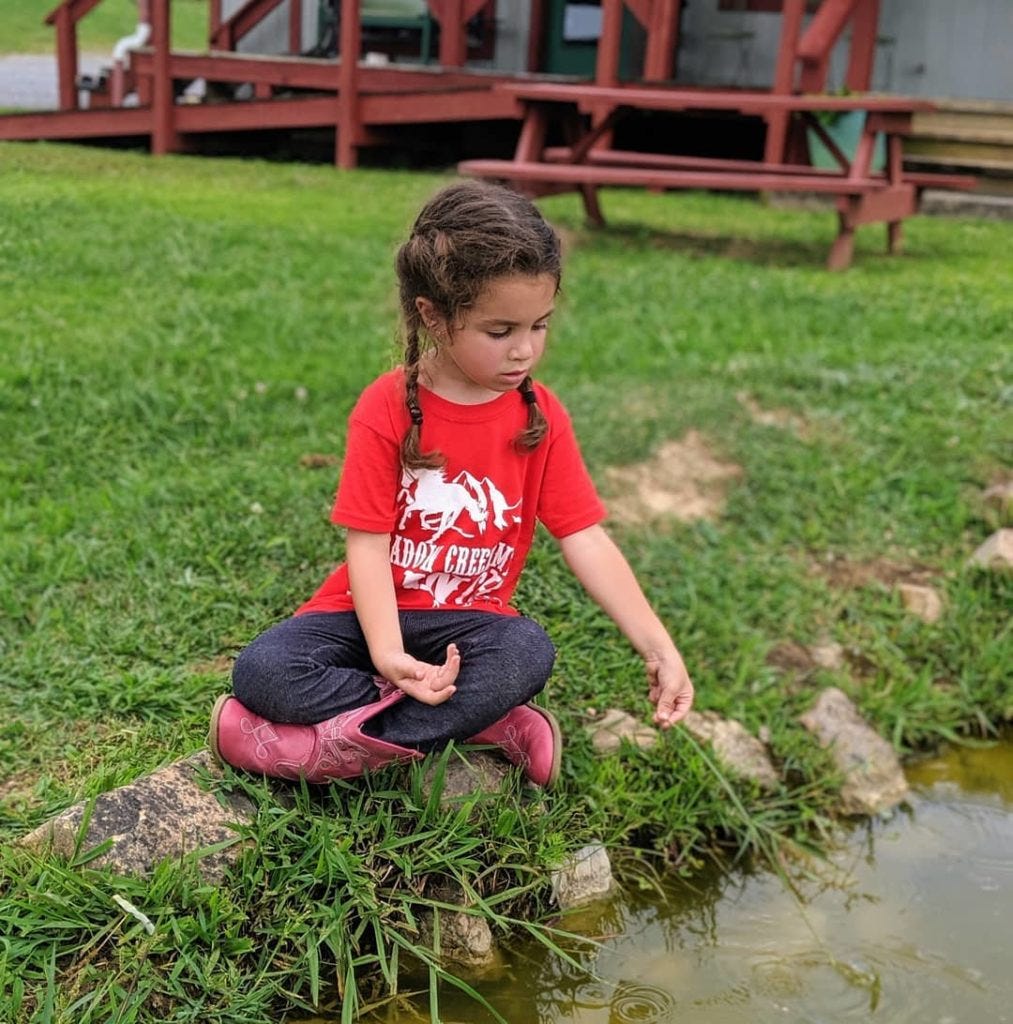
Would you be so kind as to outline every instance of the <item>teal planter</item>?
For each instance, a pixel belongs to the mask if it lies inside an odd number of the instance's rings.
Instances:
[[[866,114],[862,111],[846,111],[836,115],[831,123],[824,126],[827,132],[844,154],[850,158],[853,156],[863,129]],[[808,140],[812,165],[824,169],[839,169],[839,164],[811,128],[808,132]],[[875,171],[883,171],[886,161],[886,150],[884,137],[881,133],[876,136],[871,167]]]

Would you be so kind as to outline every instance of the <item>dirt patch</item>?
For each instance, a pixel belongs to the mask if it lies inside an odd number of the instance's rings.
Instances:
[[[219,655],[209,660],[195,663],[187,666],[187,672],[197,675],[224,674],[231,673],[234,660],[233,657],[226,655]]]
[[[804,418],[784,408],[764,409],[747,391],[738,391],[735,397],[754,423],[791,431],[801,438],[808,438],[811,433],[810,427]]]
[[[779,671],[787,673],[807,673],[813,670],[816,665],[808,649],[795,641],[784,641],[775,645],[768,653],[765,659],[766,663]]]
[[[892,587],[902,583],[924,585],[933,581],[938,573],[926,566],[901,564],[885,558],[858,562],[834,556],[812,563],[812,572],[825,578],[831,586],[842,589],[855,589],[877,584]]]
[[[317,469],[341,466],[341,458],[337,455],[325,453],[305,453],[299,457],[299,463],[303,468],[312,469]]]
[[[31,770],[20,771],[9,777],[0,781],[0,804],[19,798],[28,796],[38,779],[38,773]]]
[[[667,442],[658,449],[652,458],[644,462],[624,467],[612,467],[606,470],[606,479],[610,492],[616,496],[609,503],[611,514],[619,521],[634,525],[667,519],[676,519],[683,522],[716,518],[723,509],[729,484],[743,475],[743,469],[736,464],[719,461],[699,431],[691,430],[680,440]]]

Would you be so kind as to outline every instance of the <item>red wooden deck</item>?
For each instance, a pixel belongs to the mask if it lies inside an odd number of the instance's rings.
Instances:
[[[648,187],[807,191],[837,196],[840,229],[828,261],[833,268],[850,263],[855,227],[868,222],[886,222],[891,251],[899,245],[902,220],[916,211],[919,190],[929,184],[965,188],[974,183],[966,177],[904,174],[901,145],[914,111],[932,108],[927,102],[869,95],[880,0],[822,0],[806,24],[807,0],[782,0],[780,48],[770,92],[673,89],[681,0],[604,0],[594,83],[564,84],[536,74],[508,75],[465,69],[467,23],[488,0],[426,0],[440,28],[439,65],[369,64],[358,59],[362,45],[360,0],[341,0],[338,52],[356,59],[321,59],[299,56],[302,0],[288,0],[290,56],[261,56],[234,52],[238,41],[283,2],[279,0],[246,0],[227,20],[221,17],[221,0],[209,0],[209,52],[187,53],[170,50],[171,0],[138,0],[140,18],[151,25],[150,45],[131,52],[128,64],[113,67],[108,91],[92,95],[89,109],[80,109],[77,76],[77,24],[102,0],[63,0],[46,20],[56,29],[61,110],[0,116],[0,139],[69,139],[134,136],[147,138],[155,155],[185,149],[191,136],[220,132],[321,127],[335,129],[335,163],[354,167],[361,147],[388,142],[403,124],[522,119],[514,161],[467,161],[462,172],[508,180],[534,194],[575,188],[583,195],[590,218],[602,221],[596,188],[614,184]],[[618,150],[613,130],[631,111],[726,111],[763,120],[767,129],[762,161],[739,161]],[[857,153],[845,156],[830,140],[815,113],[861,109],[868,115]],[[641,83],[619,84],[622,23],[627,11],[647,30]],[[845,83],[854,96],[825,94],[831,52],[840,38],[850,39]],[[839,163],[838,171],[818,171],[809,165],[806,131],[815,131]],[[233,98],[193,104],[179,102],[183,86],[200,78]],[[529,68],[537,67],[543,0],[532,0]],[[888,136],[888,165],[885,175],[870,172],[875,133]],[[549,122],[560,124],[566,146],[546,146]],[[251,85],[251,99],[236,100],[234,86]],[[136,94],[137,106],[123,106],[127,93]]]
[[[343,167],[355,166],[360,147],[386,142],[399,125],[419,123],[473,122],[520,118],[517,100],[492,88],[510,76],[464,68],[466,23],[486,0],[428,0],[433,15],[441,23],[440,65],[370,64],[357,59],[361,48],[359,0],[342,0],[340,52],[357,54],[356,61],[234,53],[236,42],[278,6],[282,0],[249,0],[227,20],[221,19],[220,0],[210,0],[210,39],[224,48],[196,54],[169,50],[171,0],[140,0],[150,15],[151,45],[131,51],[129,66],[112,68],[113,89],[91,97],[89,108],[80,108],[77,78],[77,24],[102,0],[64,0],[46,19],[56,28],[60,105],[58,111],[12,114],[0,117],[0,140],[64,140],[130,136],[148,138],[154,154],[186,149],[188,136],[221,132],[318,127],[336,129],[335,163]],[[183,86],[202,78],[210,87],[252,85],[251,99],[188,104],[178,101]],[[290,48],[298,50],[300,0],[290,0]],[[121,105],[127,92],[136,92],[136,106]]]

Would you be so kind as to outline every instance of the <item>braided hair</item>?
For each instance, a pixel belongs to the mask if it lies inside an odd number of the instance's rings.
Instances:
[[[560,240],[529,199],[505,187],[468,180],[440,190],[421,210],[405,243],[398,250],[396,262],[404,336],[404,369],[407,407],[411,422],[401,446],[401,461],[406,468],[434,468],[444,464],[440,452],[421,452],[422,413],[418,392],[420,359],[440,342],[425,329],[416,299],[427,298],[444,323],[456,323],[463,309],[474,303],[490,281],[507,275],[553,276],[558,291],[561,275]],[[547,422],[539,406],[531,377],[527,375],[517,389],[527,409],[527,423],[513,441],[520,452],[536,448],[547,432]]]

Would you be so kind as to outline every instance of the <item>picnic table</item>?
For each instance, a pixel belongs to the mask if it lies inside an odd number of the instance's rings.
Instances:
[[[913,114],[934,109],[931,101],[871,94],[856,96],[774,94],[760,91],[713,91],[646,86],[509,82],[495,86],[515,98],[523,121],[513,160],[469,160],[458,165],[462,174],[506,181],[534,196],[573,189],[581,193],[589,220],[600,226],[604,221],[597,194],[600,186],[638,186],[653,189],[697,189],[799,192],[831,195],[837,198],[838,232],[826,260],[829,269],[844,269],[852,263],[855,228],[867,223],[886,223],[889,252],[899,251],[903,220],[917,212],[919,193],[928,185],[955,188],[972,188],[975,180],[967,176],[907,173],[902,167],[902,139],[910,133]],[[669,112],[718,111],[761,117],[780,112],[815,132],[839,165],[837,169],[822,169],[803,163],[721,159],[631,151],[613,147],[614,128],[635,111]],[[845,154],[828,135],[818,113],[859,110],[867,115],[854,154]],[[886,139],[886,171],[872,170],[874,144],[880,132]],[[547,145],[554,124],[565,145]]]

